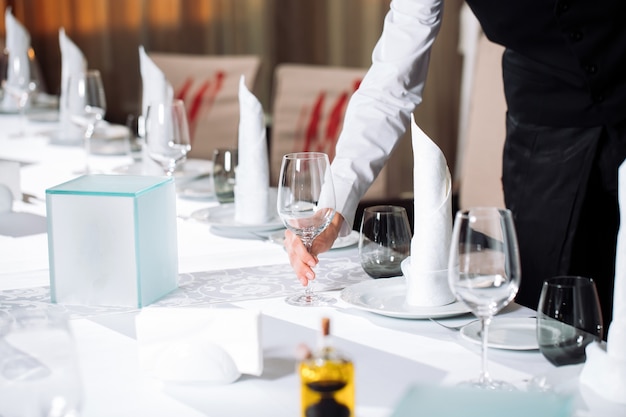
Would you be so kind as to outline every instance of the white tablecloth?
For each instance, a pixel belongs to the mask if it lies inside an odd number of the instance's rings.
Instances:
[[[228,279],[245,274],[258,276],[262,268],[282,273],[275,295],[266,293],[237,295],[220,299],[217,292],[200,297],[181,292],[175,302],[214,303],[218,308],[225,305],[257,310],[262,313],[262,340],[264,356],[264,373],[259,377],[244,376],[232,384],[214,386],[164,384],[145,376],[139,369],[134,325],[135,309],[113,311],[82,311],[70,310],[85,392],[83,413],[84,417],[189,416],[294,416],[299,414],[299,384],[295,369],[295,347],[302,342],[315,345],[321,316],[331,316],[337,346],[352,356],[356,369],[357,416],[389,416],[404,393],[413,384],[448,385],[477,376],[480,368],[480,353],[478,345],[462,339],[459,334],[428,321],[391,318],[361,310],[339,299],[338,290],[328,291],[338,299],[336,306],[325,308],[301,308],[288,305],[283,300],[285,292],[300,290],[294,276],[291,284],[285,278],[291,272],[283,247],[262,239],[234,239],[213,234],[209,226],[187,219],[194,210],[218,204],[213,200],[177,198],[179,271],[187,289],[208,279]],[[51,145],[47,137],[35,132],[48,132],[56,127],[55,123],[28,123],[29,138],[11,139],[7,134],[18,127],[16,116],[0,115],[0,159],[21,161],[21,191],[44,199],[46,189],[75,177],[74,170],[82,168],[85,159],[80,147]],[[45,302],[48,280],[47,237],[44,232],[20,237],[0,236],[0,307],[5,309],[29,299]],[[506,380],[523,389],[531,378],[557,371],[537,350],[521,351],[489,349],[490,371],[494,378]],[[320,264],[343,270],[334,286],[338,287],[369,279],[358,267],[357,248],[353,246],[323,254]],[[45,216],[45,202],[35,198],[31,203],[16,202],[13,210]],[[514,317],[533,317],[533,311],[512,304],[500,315]],[[114,168],[128,162],[124,156],[102,156],[102,163]],[[587,405],[578,399],[578,415],[587,415]],[[471,315],[446,320],[450,323],[468,322]],[[14,296],[13,302],[7,298],[7,294]],[[30,287],[29,296],[23,292]]]

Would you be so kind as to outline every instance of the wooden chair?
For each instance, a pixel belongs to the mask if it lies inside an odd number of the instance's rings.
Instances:
[[[244,74],[247,87],[252,91],[260,65],[260,58],[253,56],[221,56],[191,55],[153,52],[148,55],[163,72],[174,89],[174,97],[184,100],[188,116],[192,147],[188,157],[193,158],[212,159],[213,149],[225,147],[236,147],[239,118],[239,105],[238,94],[240,77]]]

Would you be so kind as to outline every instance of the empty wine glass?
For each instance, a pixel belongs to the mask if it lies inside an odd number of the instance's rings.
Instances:
[[[412,236],[410,225],[406,211],[402,206],[380,205],[364,208],[359,237],[359,253],[361,265],[366,273],[373,278],[388,278],[402,275],[401,264],[403,260],[409,256]]]
[[[578,276],[561,276],[547,279],[543,284],[537,311],[537,337],[540,350],[545,358],[549,360],[553,365],[558,366],[581,363],[586,360],[585,350],[588,344],[594,341],[602,341],[603,327],[601,311],[598,295],[594,281],[590,278]]]
[[[483,207],[457,212],[453,229],[449,262],[449,284],[457,299],[465,303],[480,320],[481,324],[482,352],[482,368],[478,379],[462,383],[479,388],[513,390],[513,386],[507,382],[494,380],[490,377],[487,368],[487,346],[489,325],[494,315],[513,300],[520,286],[521,274],[517,238],[510,210],[491,207]]]
[[[278,186],[277,210],[286,227],[298,236],[309,251],[314,240],[330,223],[335,213],[335,197],[328,156],[324,153],[312,152],[289,153],[283,156]],[[316,294],[312,288],[313,282],[309,281],[304,293],[289,297],[285,300],[290,304],[300,306],[315,306],[328,305],[335,302],[334,298]]]
[[[28,53],[18,54],[9,52],[6,58],[6,66],[0,71],[2,75],[2,89],[4,94],[3,101],[3,108],[10,108],[17,109],[20,115],[20,126],[19,131],[11,135],[13,137],[24,137],[26,134],[26,109],[30,99],[33,94],[38,88],[39,81],[33,60],[29,57]]]
[[[70,119],[73,123],[84,130],[85,166],[84,170],[79,173],[90,173],[91,169],[89,161],[91,150],[91,140],[98,123],[102,121],[106,112],[106,98],[101,75],[99,70],[94,69],[71,74],[68,80],[68,92],[67,96]]]
[[[145,123],[145,132],[146,144],[148,151],[148,155],[164,169],[166,175],[171,177],[179,166],[186,160],[186,155],[191,149],[188,123],[184,103],[182,100],[176,99],[171,102],[152,104],[148,107]]]

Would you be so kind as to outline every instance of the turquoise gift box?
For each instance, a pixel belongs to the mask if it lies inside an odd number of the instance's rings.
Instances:
[[[175,186],[172,178],[124,175],[94,175],[82,176],[46,190],[51,301],[55,303],[84,305],[142,307],[150,304],[177,288],[178,270]]]

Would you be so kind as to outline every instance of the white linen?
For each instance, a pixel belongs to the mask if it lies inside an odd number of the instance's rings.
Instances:
[[[336,206],[346,221],[342,228],[342,234],[347,234],[352,227],[357,206],[360,200],[409,126],[411,113],[421,101],[430,55],[430,49],[438,32],[443,12],[442,0],[392,0],[390,10],[385,18],[383,32],[373,52],[372,65],[359,87],[352,97],[346,111],[343,129],[338,141],[332,167],[333,179],[337,197]]]
[[[226,384],[236,381],[243,373],[258,376],[263,373],[263,355],[260,338],[260,313],[253,310],[230,308],[145,308],[136,318],[136,326],[140,367],[147,373],[165,381],[188,382],[206,382]]]
[[[21,62],[28,62],[28,51],[30,47],[31,38],[28,32],[22,24],[13,16],[11,7],[7,7],[5,14],[6,42],[5,46],[8,51],[9,55],[22,55]],[[29,79],[30,75],[30,67],[27,65],[16,68],[10,65],[7,68],[7,80],[10,84],[19,79]],[[2,104],[4,110],[16,110],[18,107],[15,98],[5,93]]]
[[[149,106],[161,103],[171,103],[174,96],[174,91],[172,85],[167,79],[164,73],[148,55],[143,46],[139,46],[139,51],[140,71],[142,82],[142,101],[141,114],[139,122],[139,134],[145,138],[145,122]],[[143,146],[142,151],[141,172],[144,174],[161,175],[163,171],[159,165],[148,156],[148,146]]]
[[[451,198],[452,190],[450,173],[444,155],[437,145],[419,128],[411,115],[411,124],[414,159],[414,231],[411,243],[411,257],[403,262],[403,272],[407,281],[406,303],[415,306],[435,306],[448,304],[454,301],[455,297],[449,287],[447,276],[447,269],[452,227]]]
[[[139,46],[139,52],[140,70],[142,82],[142,114],[144,121],[150,104],[154,104],[170,102],[173,98],[173,88],[166,78],[163,72],[147,54],[143,46]]]
[[[235,209],[235,221],[244,224],[263,224],[272,218],[269,203],[269,164],[264,115],[261,103],[248,89],[245,84],[245,78],[242,74],[240,79],[239,90],[240,118],[238,134],[238,165],[236,169],[234,193]]]
[[[61,65],[61,81],[59,103],[59,122],[60,122],[58,139],[60,142],[67,141],[72,142],[79,139],[82,143],[83,135],[83,129],[71,122],[68,95],[68,85],[70,77],[87,70],[87,61],[83,53],[78,47],[66,34],[64,28],[59,28],[59,42],[62,60]]]
[[[588,346],[586,351],[587,357],[585,364],[580,376],[580,382],[599,395],[612,402],[626,404],[626,269],[626,224],[622,223],[618,232],[616,252],[613,310],[613,317],[609,329],[606,346],[594,342]],[[619,169],[618,180],[619,185],[618,196],[620,212],[623,219],[626,215],[626,164],[622,164]],[[609,324],[605,322],[605,328]]]
[[[6,161],[0,160],[0,185],[5,185],[11,192],[12,196],[11,201],[21,199],[20,164],[16,161]],[[0,212],[2,212],[1,208]]]

